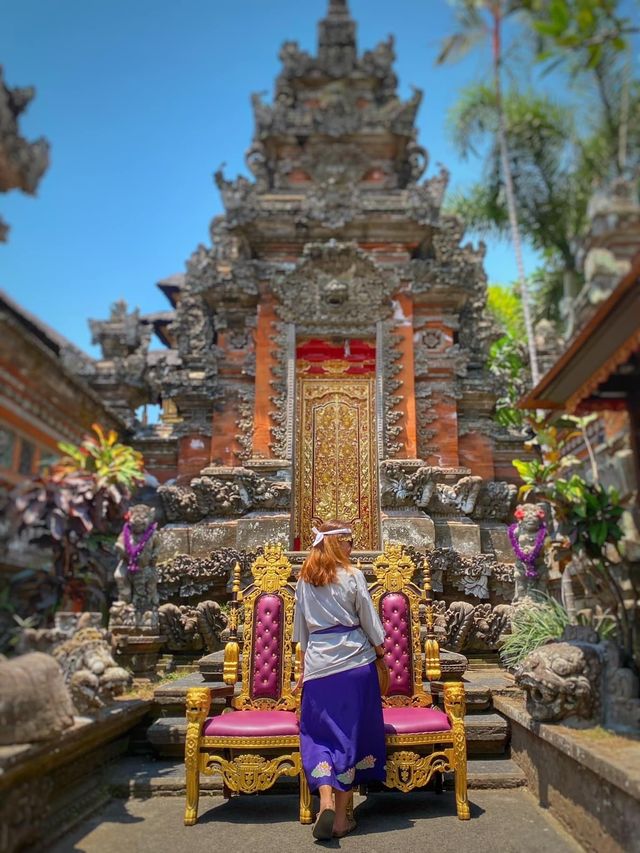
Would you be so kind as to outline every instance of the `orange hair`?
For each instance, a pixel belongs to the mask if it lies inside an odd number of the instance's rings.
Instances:
[[[338,564],[348,569],[350,563],[349,558],[344,552],[340,544],[341,534],[327,536],[317,545],[312,547],[308,556],[304,562],[300,574],[300,579],[308,582],[315,586],[323,586],[336,580]],[[322,523],[318,528],[319,531],[324,532],[346,528],[350,529],[351,525],[336,521]]]

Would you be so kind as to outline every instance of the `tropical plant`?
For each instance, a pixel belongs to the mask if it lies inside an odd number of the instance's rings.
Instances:
[[[11,534],[25,549],[34,546],[50,555],[49,569],[56,607],[61,605],[75,610],[84,608],[103,609],[106,605],[106,595],[113,568],[113,543],[123,521],[133,489],[143,481],[143,461],[141,453],[120,443],[116,432],[105,433],[99,425],[93,424],[94,435],[86,437],[79,446],[61,443],[62,458],[35,478],[20,485],[12,492]],[[23,581],[33,583],[33,571]]]
[[[501,661],[509,668],[513,668],[536,649],[548,642],[560,639],[565,629],[571,622],[570,615],[563,605],[551,596],[534,590],[530,595],[531,601],[515,607],[511,621],[511,633],[504,636],[500,650]],[[601,640],[616,640],[617,622],[610,612],[598,607],[590,612],[579,612],[577,623],[594,629]]]
[[[500,651],[501,660],[509,668],[514,667],[541,645],[560,638],[566,626],[570,624],[569,614],[558,601],[541,593],[534,593],[532,595],[533,602],[515,607],[511,621],[511,632],[504,637]]]
[[[521,5],[517,0],[458,0],[455,4],[459,30],[444,40],[437,60],[439,64],[462,56],[481,40],[490,40],[492,55],[492,87],[490,91],[497,128],[500,176],[503,182],[510,233],[515,255],[522,300],[531,374],[534,386],[539,381],[539,372],[531,308],[522,254],[522,240],[519,222],[519,214],[514,185],[512,164],[503,101],[502,69],[503,63],[503,30],[505,21],[516,12],[520,11]]]
[[[524,483],[520,490],[520,498],[534,497],[548,502],[552,509],[556,526],[556,538],[571,550],[602,603],[610,607],[617,622],[619,640],[630,661],[640,666],[640,630],[638,605],[640,591],[635,588],[634,575],[626,561],[620,546],[624,533],[621,524],[624,508],[615,489],[602,485],[597,478],[597,468],[592,467],[593,483],[574,471],[581,461],[567,451],[567,444],[577,437],[585,438],[588,421],[565,420],[555,424],[538,422],[534,442],[540,449],[540,458],[526,461],[514,460],[514,464]]]

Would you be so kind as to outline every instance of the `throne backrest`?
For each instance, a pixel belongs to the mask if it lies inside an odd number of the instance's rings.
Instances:
[[[416,565],[409,555],[405,554],[403,545],[387,543],[382,554],[373,562],[373,569],[376,579],[369,588],[372,599],[378,610],[385,632],[383,644],[385,651],[384,659],[390,674],[389,687],[382,701],[386,705],[429,705],[432,699],[423,687],[424,666],[421,645],[421,626],[420,611],[428,602],[423,591],[413,580],[416,570]],[[437,645],[430,647],[430,653],[437,652]]]
[[[241,606],[244,612],[242,655],[242,680],[241,691],[232,704],[238,709],[294,708],[297,702],[291,693],[292,667],[292,641],[295,589],[289,581],[293,569],[280,544],[267,544],[251,566],[253,580],[242,592],[237,594],[237,605]]]

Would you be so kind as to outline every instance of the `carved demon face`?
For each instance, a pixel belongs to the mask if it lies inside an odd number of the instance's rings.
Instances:
[[[599,683],[602,664],[597,647],[593,645],[555,642],[543,646],[531,653],[515,670],[515,682],[525,689],[527,709],[534,720],[545,722],[559,721],[568,717],[590,720],[599,713]]]

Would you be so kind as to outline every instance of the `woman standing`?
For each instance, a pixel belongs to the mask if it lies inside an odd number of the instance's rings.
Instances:
[[[310,553],[303,565],[297,586],[294,628],[294,641],[299,642],[305,654],[301,681],[303,685],[300,722],[300,736],[302,763],[311,791],[319,790],[320,812],[313,830],[314,838],[321,839],[344,836],[355,828],[355,821],[348,820],[347,811],[352,786],[371,780],[384,780],[386,755],[380,691],[375,659],[383,656],[384,630],[369,595],[365,578],[361,571],[349,564],[354,535],[348,525],[329,521],[314,529],[315,537]]]

